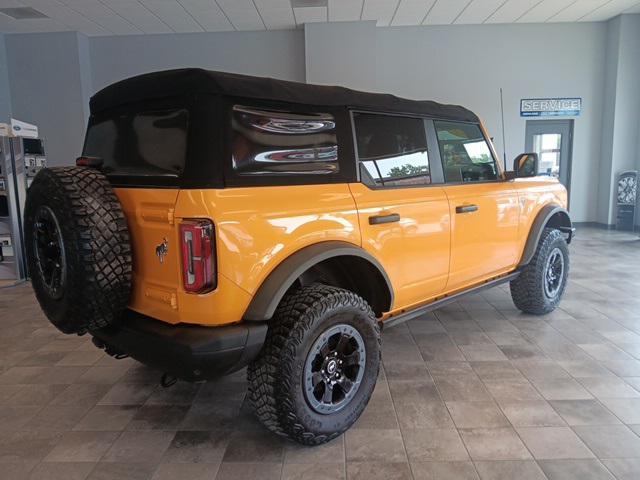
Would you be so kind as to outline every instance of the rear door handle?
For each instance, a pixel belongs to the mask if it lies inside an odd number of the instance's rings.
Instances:
[[[374,225],[390,223],[398,222],[400,219],[400,215],[395,213],[390,214],[371,216],[369,218],[369,224]]]
[[[468,213],[477,211],[479,207],[476,205],[463,205],[461,206],[457,206],[456,208],[456,212],[457,214]]]

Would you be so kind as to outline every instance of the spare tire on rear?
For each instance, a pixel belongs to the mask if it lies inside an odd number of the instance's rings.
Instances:
[[[41,170],[34,179],[27,193],[24,228],[28,267],[34,291],[42,309],[53,325],[63,332],[80,334],[116,323],[127,305],[131,290],[132,259],[129,234],[125,216],[113,189],[105,176],[96,169],[78,167],[60,167]]]

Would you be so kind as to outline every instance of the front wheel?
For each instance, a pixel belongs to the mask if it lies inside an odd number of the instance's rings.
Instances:
[[[512,298],[516,307],[526,313],[541,315],[551,312],[557,307],[565,291],[569,269],[569,254],[567,244],[562,233],[558,229],[545,228],[542,234],[534,256],[528,265],[523,268],[519,276],[511,282],[510,287]]]
[[[300,288],[284,298],[271,321],[261,355],[248,367],[249,397],[258,418],[271,431],[306,445],[317,445],[333,439],[348,429],[358,418],[368,403],[376,383],[380,364],[380,331],[375,316],[367,302],[348,290],[317,284]]]

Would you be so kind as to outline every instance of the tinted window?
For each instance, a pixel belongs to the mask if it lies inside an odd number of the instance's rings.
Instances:
[[[103,158],[103,170],[106,174],[153,176],[179,176],[184,169],[187,146],[188,112],[184,109],[153,111],[115,115],[109,118],[91,123],[87,132],[83,155]]]
[[[304,114],[259,110],[236,105],[233,109],[232,122],[232,155],[233,169],[240,175],[332,174],[339,171],[338,150],[335,119],[331,114],[315,113]]]
[[[447,182],[466,182],[496,180],[498,176],[495,161],[483,135],[478,125],[452,122],[434,121],[436,130],[443,164],[445,180]]]
[[[372,114],[354,113],[355,130],[358,155],[361,167],[361,177],[364,183],[376,186],[392,187],[397,186],[424,185],[431,183],[428,153],[424,121],[418,118],[403,117]]]

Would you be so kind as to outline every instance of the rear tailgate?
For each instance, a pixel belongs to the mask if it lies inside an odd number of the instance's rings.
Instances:
[[[178,290],[181,286],[180,253],[178,242],[178,229],[174,222],[174,207],[179,193],[179,189],[114,188],[126,216],[131,237],[133,256],[133,284],[130,308],[140,313],[172,323],[179,322],[178,301]]]

